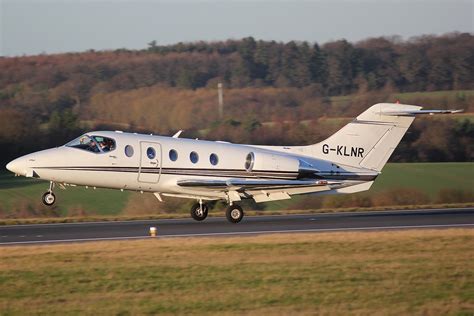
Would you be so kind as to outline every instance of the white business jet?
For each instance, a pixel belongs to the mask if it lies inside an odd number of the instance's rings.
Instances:
[[[253,199],[256,203],[287,199],[296,194],[344,194],[364,191],[369,189],[416,116],[420,114],[455,113],[461,110],[423,110],[418,106],[390,103],[380,103],[371,107],[326,140],[313,145],[303,146],[264,146],[235,144],[217,141],[208,141],[179,138],[180,132],[171,137],[109,131],[90,132],[62,146],[29,154],[11,161],[6,167],[14,174],[51,181],[49,188],[42,198],[44,204],[53,205],[56,200],[53,190],[56,183],[60,186],[75,185],[119,189],[153,193],[160,202],[164,196],[193,199],[197,201],[191,209],[191,216],[198,221],[204,220],[208,213],[207,201],[224,200],[228,203],[226,218],[233,223],[240,223],[245,213],[237,203],[243,199]]]

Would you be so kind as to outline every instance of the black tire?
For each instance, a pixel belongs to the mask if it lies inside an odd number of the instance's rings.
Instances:
[[[226,216],[228,221],[232,223],[239,223],[242,219],[244,217],[244,213],[242,208],[240,206],[236,205],[230,205],[226,210]]]
[[[42,197],[42,201],[44,205],[50,206],[54,204],[56,200],[55,194],[52,192],[45,192]]]
[[[197,203],[193,205],[191,209],[191,216],[194,220],[198,221],[202,221],[207,218],[208,212],[208,208],[207,204],[202,203],[202,214],[201,211],[201,207],[199,203]]]

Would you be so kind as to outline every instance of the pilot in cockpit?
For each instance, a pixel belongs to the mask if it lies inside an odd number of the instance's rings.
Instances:
[[[96,142],[92,139],[90,139],[90,141],[88,145],[89,146],[88,150],[96,153],[100,152],[99,148],[98,147]]]
[[[101,151],[106,152],[110,151],[110,149],[105,139],[103,141],[99,142],[99,146],[101,150]]]
[[[69,147],[73,147],[89,151],[94,153],[98,153],[109,152],[115,149],[116,145],[113,139],[100,136],[92,136],[84,135],[66,144]]]
[[[108,150],[111,151],[115,149],[115,142],[111,139],[107,138],[109,139],[106,139],[107,147],[108,145]]]

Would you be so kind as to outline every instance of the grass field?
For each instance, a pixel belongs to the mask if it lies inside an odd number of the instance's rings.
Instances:
[[[416,231],[274,235],[229,238],[159,239],[139,241],[103,242],[39,246],[5,247],[0,251],[0,315],[52,315],[85,314],[93,315],[176,314],[216,314],[285,315],[289,314],[422,315],[473,315],[474,309],[474,229]]]
[[[438,193],[442,190],[448,190],[468,192],[471,199],[469,202],[474,202],[473,198],[474,194],[474,163],[389,163],[384,168],[381,175],[377,178],[370,190],[355,194],[317,197],[309,199],[307,195],[296,196],[289,200],[278,201],[265,204],[265,209],[273,211],[283,209],[304,209],[313,208],[336,209],[345,205],[332,204],[328,206],[322,205],[318,207],[317,202],[323,199],[349,200],[355,197],[365,197],[378,198],[383,195],[386,197],[392,195],[403,194],[404,196],[394,200],[398,200],[399,204],[387,204],[387,206],[408,205],[415,208],[417,204],[425,206],[431,204],[444,204],[438,200]],[[365,206],[356,202],[350,208]],[[412,198],[417,195],[423,195],[424,198],[417,199]],[[458,200],[456,203],[468,202]],[[316,206],[311,205],[313,202]]]
[[[57,188],[55,192],[58,199],[56,206],[59,214],[64,216],[76,211],[86,210],[91,213],[105,215],[116,215],[121,213],[129,197],[130,192],[121,192],[117,190],[99,189],[95,190],[91,188],[87,189],[84,187],[69,187],[65,190]],[[4,172],[0,174],[0,212],[18,208],[21,207],[41,207],[41,196],[49,187],[49,182],[33,179],[29,179],[22,177],[15,177],[10,173]]]
[[[365,194],[372,195],[382,192],[401,188],[418,190],[433,199],[441,189],[455,189],[472,190],[474,186],[474,163],[398,163],[396,164],[387,164],[371,189]],[[85,213],[89,215],[123,215],[124,209],[131,198],[136,200],[147,199],[147,207],[153,214],[153,206],[159,204],[154,199],[147,195],[140,197],[134,192],[122,192],[115,190],[97,189],[77,187],[68,187],[67,190],[56,189],[58,199],[55,209],[56,213],[49,216],[77,216]],[[48,186],[47,182],[21,177],[15,177],[10,173],[0,173],[0,214],[6,217],[9,212],[23,208],[37,209],[41,212],[47,212],[47,208],[43,207],[40,201],[41,196],[46,190]],[[294,203],[292,199],[281,203],[263,204],[273,210],[284,208],[290,208]]]
[[[421,191],[431,197],[434,197],[441,189],[474,189],[474,163],[393,163],[387,165],[383,168],[381,176],[377,179],[369,192],[375,194],[378,192],[395,188],[413,188]]]

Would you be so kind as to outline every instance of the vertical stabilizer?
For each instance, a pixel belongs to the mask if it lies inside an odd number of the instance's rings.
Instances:
[[[422,108],[418,106],[389,103],[379,103],[371,107],[360,115],[354,120],[345,126],[327,139],[317,144],[309,146],[313,155],[323,159],[349,166],[360,167],[380,171],[388,160],[405,133],[413,121],[415,116],[405,114],[410,111],[417,111]],[[403,111],[404,115],[395,115],[392,113],[402,113]]]

